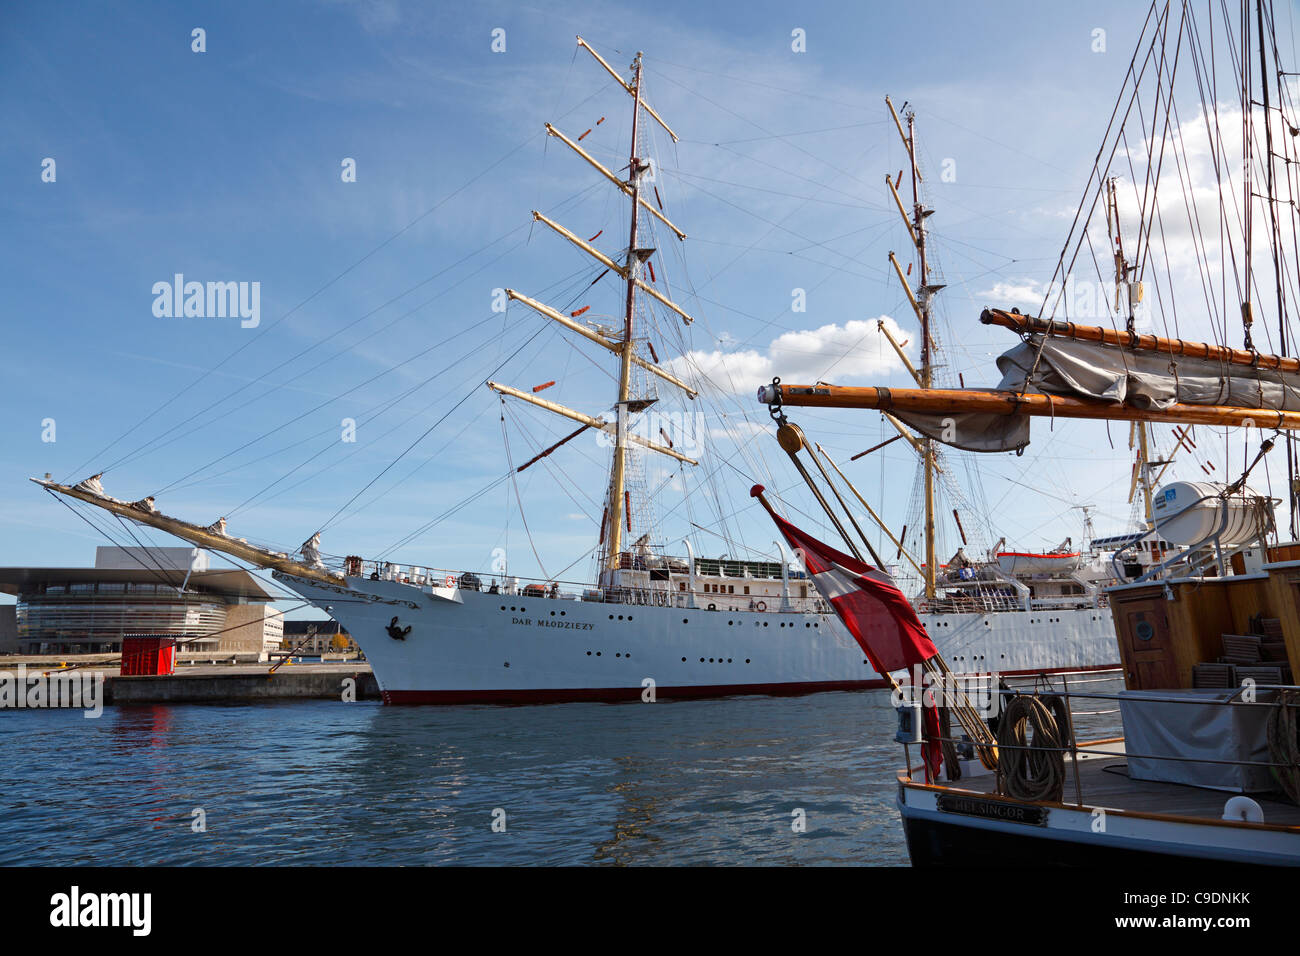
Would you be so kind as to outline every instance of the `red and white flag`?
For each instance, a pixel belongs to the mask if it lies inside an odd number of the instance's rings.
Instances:
[[[882,677],[893,671],[909,669],[936,655],[937,651],[910,602],[887,574],[810,536],[775,513],[762,495],[763,485],[754,485],[750,495],[759,499],[791,546],[802,554],[802,562],[822,596],[828,600]]]
[[[882,678],[893,671],[908,670],[935,656],[938,652],[911,604],[888,574],[834,548],[804,532],[776,514],[763,496],[764,486],[754,485],[750,492],[766,509],[787,541],[799,554],[819,593],[829,602]],[[934,707],[926,707],[924,717],[927,742],[925,753],[928,768],[937,775],[941,755],[938,716]]]

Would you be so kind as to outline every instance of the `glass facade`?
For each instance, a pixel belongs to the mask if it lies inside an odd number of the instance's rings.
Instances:
[[[199,639],[186,644],[184,650],[199,651],[217,648],[217,633],[226,629],[228,600],[218,595],[180,594],[175,587],[150,583],[92,582],[24,586],[18,594],[16,610],[19,652],[29,654],[93,653],[119,653],[123,634],[166,634]]]

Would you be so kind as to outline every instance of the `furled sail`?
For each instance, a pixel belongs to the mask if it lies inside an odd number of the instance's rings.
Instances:
[[[1002,377],[995,389],[933,390],[853,389],[847,391],[881,392],[877,400],[809,401],[800,396],[801,386],[779,386],[783,403],[883,408],[921,434],[954,447],[977,452],[1020,450],[1030,442],[1030,415],[1188,421],[1202,423],[1245,424],[1251,411],[1260,411],[1256,426],[1296,428],[1297,418],[1283,413],[1300,413],[1300,373],[1294,360],[1260,354],[1244,364],[1238,351],[1200,343],[1142,337],[1119,345],[1112,340],[1125,334],[1103,329],[1056,323],[1011,314],[986,312],[984,317],[1014,320],[1023,340],[995,360]],[[1057,397],[1068,402],[1016,401],[1019,395]],[[826,392],[826,387],[812,386],[808,392]],[[908,402],[911,395],[921,396],[922,401]]]
[[[321,569],[326,568],[320,553],[321,536],[320,532],[316,532],[301,546],[300,553],[308,565],[314,568]]]

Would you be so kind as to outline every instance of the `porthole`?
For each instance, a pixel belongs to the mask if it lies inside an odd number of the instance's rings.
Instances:
[[[750,659],[746,659],[745,662],[747,664],[751,663],[751,661]]]
[[[595,656],[601,656],[602,652],[599,652],[599,651],[595,653]]]

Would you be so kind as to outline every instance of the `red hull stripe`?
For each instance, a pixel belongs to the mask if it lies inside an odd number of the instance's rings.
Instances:
[[[484,703],[519,704],[577,702],[610,702],[640,699],[644,688],[638,687],[601,688],[450,690],[406,690],[382,692],[384,702],[391,704],[439,704]],[[655,691],[656,699],[715,698],[736,695],[792,696],[826,691],[875,689],[888,686],[884,680],[875,679],[860,681],[791,682],[780,683],[673,686],[656,686]]]
[[[640,699],[643,687],[601,688],[446,690],[382,690],[384,704],[402,705],[435,704],[521,704],[587,702],[614,702]],[[875,690],[889,687],[888,682],[878,678],[871,680],[675,686],[659,686],[655,688],[656,699],[692,699],[715,698],[741,695],[793,696],[830,691]],[[1002,676],[1030,676],[1059,673],[1062,669],[1052,670],[1029,670],[1000,672]],[[1116,664],[1063,669],[1070,672],[1109,670],[1120,666]]]

